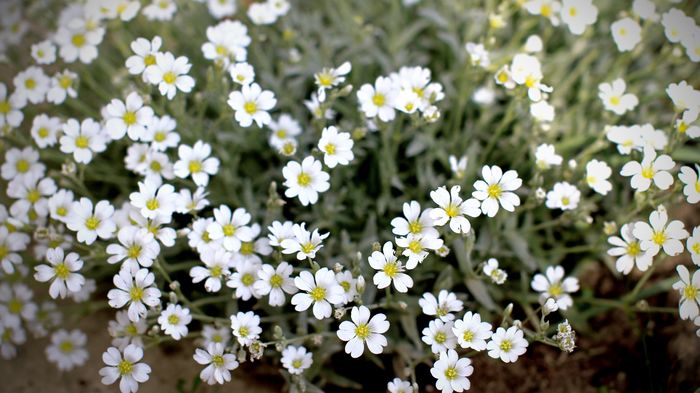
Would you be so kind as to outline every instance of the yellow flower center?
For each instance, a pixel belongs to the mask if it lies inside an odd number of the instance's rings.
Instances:
[[[561,202],[562,206],[568,206],[570,203],[571,202],[569,197],[567,196],[565,196],[561,198]]]
[[[311,182],[311,178],[307,173],[303,172],[302,172],[297,176],[297,181],[299,186],[305,187],[309,186]]]
[[[667,237],[663,231],[654,231],[653,235],[652,236],[652,241],[656,244],[660,246],[661,246],[666,242],[667,238]]]
[[[363,340],[368,338],[370,334],[370,330],[367,324],[363,323],[358,325],[355,329],[355,333],[358,338],[363,339]]]
[[[45,127],[40,127],[37,132],[38,136],[41,138],[46,138],[49,134],[49,132],[47,128]]]
[[[154,141],[158,142],[162,142],[165,141],[166,137],[166,133],[162,131],[157,131],[154,135]]]
[[[532,88],[537,85],[538,79],[532,75],[528,75],[525,80],[525,84],[528,88]]]
[[[150,164],[150,170],[156,173],[160,173],[161,169],[162,171],[162,166],[160,163],[160,162],[153,160]]]
[[[27,194],[27,200],[31,203],[33,204],[38,202],[41,197],[41,194],[38,192],[40,191],[35,189],[30,191]]]
[[[350,282],[346,281],[343,281],[338,284],[343,288],[344,292],[349,292],[351,286]]]
[[[245,255],[252,255],[254,251],[254,243],[252,242],[242,242],[241,247],[239,251],[240,254]]]
[[[239,333],[240,337],[244,338],[248,336],[250,332],[248,327],[243,326],[239,328]]]
[[[460,212],[459,208],[456,204],[450,203],[445,209],[445,213],[446,213],[448,217],[452,218],[458,216]]]
[[[84,149],[88,148],[89,144],[89,139],[85,136],[81,136],[83,135],[79,136],[75,139],[75,146],[79,148]]]
[[[411,252],[418,254],[423,250],[421,243],[420,245],[420,240],[413,240],[409,243],[408,248]]]
[[[393,279],[399,270],[396,262],[387,262],[383,268],[383,272],[389,277]]]
[[[315,247],[313,243],[309,242],[308,242],[302,245],[301,246],[302,253],[303,252],[307,254],[311,253],[314,249]]]
[[[336,148],[337,147],[333,144],[329,143],[328,145],[327,143],[324,149],[327,154],[331,155],[335,154]]]
[[[255,279],[252,274],[248,273],[246,273],[242,276],[241,281],[245,286],[251,286],[255,281]]]
[[[444,374],[447,379],[450,380],[454,380],[457,376],[457,371],[455,367],[451,366],[446,369]]]
[[[67,266],[63,263],[58,263],[54,268],[54,272],[57,278],[62,279],[64,280],[68,278],[70,272]]]
[[[333,81],[333,77],[330,75],[326,73],[319,73],[317,77],[319,85],[325,87],[329,87],[332,85]]]
[[[303,364],[301,359],[296,359],[292,361],[292,367],[298,369],[302,367],[302,363]]]
[[[141,287],[133,286],[130,290],[129,294],[131,301],[136,302],[141,301],[143,298],[143,289],[139,288]]]
[[[691,247],[692,252],[695,254],[700,254],[700,242],[693,244]]]
[[[447,337],[445,333],[443,332],[438,332],[434,337],[434,341],[438,343],[438,344],[442,344],[446,341]]]
[[[575,17],[577,14],[577,9],[574,7],[570,7],[569,10],[569,14],[571,17]]]
[[[85,222],[85,227],[89,230],[93,231],[97,229],[97,228],[100,224],[100,220],[95,216],[90,216]]]
[[[325,299],[326,294],[326,290],[324,288],[320,287],[314,287],[310,293],[310,295],[314,301],[318,302],[324,299]]]
[[[130,362],[126,360],[122,360],[118,363],[117,367],[119,374],[123,376],[126,375],[130,375],[132,372],[133,368],[133,364]]]
[[[63,217],[64,216],[66,216],[67,212],[67,211],[66,207],[62,206],[61,206],[56,209],[56,214]]]
[[[678,128],[679,133],[685,133],[688,127],[689,127],[688,124],[682,121],[678,124],[677,130]]]
[[[157,199],[155,198],[150,198],[146,203],[146,208],[150,210],[155,210],[159,208],[159,203]]]
[[[72,86],[73,81],[71,77],[67,76],[62,76],[59,80],[59,85],[62,89],[66,90]]]
[[[436,315],[439,317],[442,317],[448,314],[448,310],[446,308],[442,307],[438,307],[436,311]]]
[[[58,347],[59,347],[59,350],[64,353],[68,353],[72,352],[74,348],[74,344],[70,341],[66,340],[66,341],[61,342]]]
[[[474,333],[472,331],[468,330],[463,333],[463,340],[466,342],[470,342],[472,341],[474,337]]]
[[[127,253],[128,258],[131,259],[135,259],[139,257],[141,253],[142,247],[139,245],[132,245],[132,246],[128,248]]]
[[[9,113],[12,108],[10,104],[7,100],[3,101],[0,101],[0,113],[6,114]]]
[[[212,364],[216,365],[214,366],[219,368],[224,366],[224,359],[222,355],[213,355],[211,359]]]
[[[487,191],[488,197],[491,198],[497,199],[498,198],[502,195],[502,189],[500,185],[498,184],[493,184],[488,186]]]
[[[250,115],[251,115],[257,112],[257,104],[253,101],[249,101],[244,104],[244,111]]]
[[[226,56],[228,51],[225,46],[221,45],[217,45],[215,49],[216,53],[220,56]]]
[[[509,352],[512,348],[512,342],[509,340],[503,340],[500,344],[499,349],[504,352]]]
[[[638,256],[641,252],[641,248],[638,241],[634,241],[630,243],[629,243],[626,249],[626,251],[627,255],[634,257]]]
[[[149,54],[144,57],[144,63],[146,66],[155,65],[156,63],[156,59],[154,55],[153,54]]]
[[[697,288],[691,284],[689,284],[684,288],[683,295],[685,299],[690,300],[695,300],[698,294],[698,288]]]
[[[9,312],[13,314],[20,314],[23,308],[23,304],[20,299],[12,298],[8,303],[8,308]]]
[[[34,89],[36,86],[36,82],[34,79],[30,78],[29,78],[25,80],[25,87],[30,90]]]
[[[647,179],[652,179],[654,176],[654,171],[652,167],[650,166],[643,169],[641,173],[642,176]]]
[[[497,80],[501,83],[506,83],[509,79],[509,77],[507,73],[503,71],[502,71],[497,74]]]
[[[415,234],[419,233],[422,231],[422,227],[421,223],[417,220],[416,220],[409,223],[409,232]]]
[[[219,278],[220,277],[222,273],[222,267],[217,265],[210,268],[210,275],[215,278]]]
[[[124,123],[128,126],[130,126],[136,123],[137,118],[135,113],[130,111],[128,111],[123,115],[123,119]]]
[[[622,36],[626,36],[627,34],[627,30],[624,28],[620,28],[618,31],[619,35]]]
[[[548,291],[551,296],[556,297],[557,297],[563,294],[563,289],[560,283],[554,283],[549,287]]]
[[[550,17],[552,14],[552,9],[550,5],[548,4],[543,4],[540,9],[540,12],[542,16],[546,17]]]
[[[280,275],[274,274],[276,275],[272,275],[269,282],[271,287],[276,288],[280,288],[283,283],[283,279]]]
[[[619,96],[612,96],[609,100],[612,105],[614,106],[618,106],[620,104],[620,100],[621,101]]]
[[[384,105],[385,103],[385,96],[382,94],[377,93],[372,97],[372,101],[375,106],[380,107]]]
[[[282,129],[278,129],[275,134],[279,139],[282,139],[286,138],[287,134],[286,130]]]
[[[223,233],[226,237],[230,237],[234,235],[236,231],[236,227],[232,224],[229,223],[229,224],[224,225],[222,228]]]
[[[168,316],[167,320],[169,324],[173,325],[177,325],[180,321],[180,320],[179,316],[175,314],[172,314]]]
[[[27,160],[23,159],[21,159],[16,162],[15,167],[18,172],[22,173],[26,173],[30,168],[30,164]]]
[[[201,162],[196,160],[191,160],[193,161],[190,161],[188,166],[189,172],[193,174],[196,173],[200,172],[202,169],[202,164]]]
[[[177,76],[171,71],[167,72],[163,75],[163,81],[167,83],[168,84],[174,84],[177,78]]]
[[[79,48],[85,45],[86,41],[85,36],[82,34],[76,34],[71,37],[71,42],[75,47]]]

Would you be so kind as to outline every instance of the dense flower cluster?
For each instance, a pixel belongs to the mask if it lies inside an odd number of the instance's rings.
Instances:
[[[479,373],[470,359],[479,355],[512,364],[538,344],[574,351],[577,302],[594,302],[590,295],[581,295],[579,252],[607,263],[615,275],[636,277],[637,286],[626,296],[608,302],[635,311],[644,285],[679,292],[679,318],[700,324],[700,227],[690,228],[666,209],[677,202],[700,203],[700,169],[695,138],[700,137],[700,92],[684,67],[700,60],[700,26],[677,5],[657,9],[650,0],[636,0],[621,13],[616,5],[590,0],[506,0],[483,19],[483,32],[464,43],[459,16],[426,12],[429,1],[404,0],[401,12],[460,25],[440,32],[453,69],[400,49],[409,40],[391,35],[386,56],[361,48],[334,48],[332,56],[312,50],[294,34],[313,34],[294,17],[305,10],[300,1],[87,0],[58,6],[56,25],[42,35],[30,29],[28,18],[42,12],[16,0],[0,3],[0,52],[8,58],[24,53],[9,81],[0,82],[1,175],[6,192],[0,207],[0,356],[11,360],[30,331],[35,337],[52,336],[45,356],[65,372],[88,362],[87,335],[63,324],[63,302],[108,304],[116,313],[108,328],[112,342],[102,355],[102,383],[119,385],[121,393],[136,392],[152,371],[143,358],[151,343],[197,339],[193,360],[202,367],[199,378],[208,384],[225,384],[245,362],[276,357],[290,386],[298,392],[319,381],[334,383],[332,374],[323,374],[333,352],[341,348],[351,357],[391,355],[405,368],[386,388],[391,392],[416,392],[428,382],[444,393],[466,391]],[[678,263],[676,284],[647,283],[662,257],[685,254],[694,265]],[[516,20],[546,19],[546,34],[515,35],[516,47],[499,41]],[[555,72],[554,50],[566,44],[581,61],[566,78]],[[582,54],[586,43],[595,39],[599,56],[614,58],[614,74],[584,68],[596,58]],[[645,84],[660,63],[675,67],[670,76]],[[427,363],[434,381],[419,381],[414,368]],[[130,24],[146,24],[154,27],[128,41]],[[378,31],[357,16],[351,31]],[[584,110],[575,121],[566,113],[580,99]],[[106,299],[94,294],[98,286],[105,289]],[[545,41],[558,28],[564,36]]]

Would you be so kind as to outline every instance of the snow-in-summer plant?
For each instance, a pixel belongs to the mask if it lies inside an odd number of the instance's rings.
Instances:
[[[48,335],[46,358],[64,373],[91,362],[105,363],[94,377],[122,393],[134,392],[169,361],[147,365],[155,345],[188,342],[197,346],[187,357],[204,384],[226,384],[263,362],[277,368],[289,392],[319,392],[341,386],[367,391],[452,393],[487,386],[482,366],[533,361],[547,346],[567,353],[576,350],[576,330],[593,337],[601,332],[589,323],[610,310],[700,327],[700,227],[695,227],[700,197],[700,101],[698,8],[691,2],[568,0],[477,1],[399,0],[358,2],[283,0],[234,1],[134,0],[39,1],[6,0],[0,3],[0,177],[0,355],[9,368],[27,340]],[[103,307],[115,316],[107,325],[112,344],[93,352],[90,336],[75,327]],[[602,293],[596,277],[617,289]],[[660,329],[645,321],[644,331]]]

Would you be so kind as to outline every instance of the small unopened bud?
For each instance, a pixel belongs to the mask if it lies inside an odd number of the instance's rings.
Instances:
[[[361,275],[357,277],[356,284],[356,289],[359,294],[363,293],[366,286],[365,278]]]
[[[317,335],[312,336],[311,340],[314,345],[319,346],[322,344],[323,340],[323,336],[319,334],[315,334]]]
[[[613,221],[609,222],[605,222],[603,226],[604,233],[609,236],[610,236],[617,232],[617,224]]]
[[[382,246],[381,245],[379,242],[373,242],[372,245],[372,252],[379,251],[381,251]]]
[[[512,312],[513,308],[513,303],[509,303],[504,310],[503,314],[504,316],[504,318],[510,316]]]
[[[280,340],[284,338],[284,336],[282,328],[278,325],[274,325],[273,330],[273,338],[276,340]]]
[[[546,192],[543,188],[539,187],[541,188],[537,188],[535,192],[535,196],[538,201],[543,201],[546,197]]]
[[[174,292],[169,292],[168,294],[168,298],[170,303],[177,303],[178,299],[177,294]]]
[[[186,227],[186,228],[179,229],[176,233],[178,238],[184,238],[188,236],[191,231],[191,229]]]
[[[406,310],[408,306],[406,302],[402,301],[400,301],[397,303],[399,308],[402,310]]]
[[[334,310],[334,318],[339,320],[342,319],[345,314],[346,313],[344,308],[338,308]]]
[[[439,256],[444,258],[444,257],[448,256],[450,252],[450,248],[444,245],[443,245],[434,252]]]
[[[180,288],[180,286],[179,281],[175,280],[176,281],[172,281],[169,285],[169,288],[174,291]]]
[[[333,268],[334,272],[339,273],[343,271],[343,266],[339,263],[336,262],[333,266]]]
[[[75,174],[76,170],[76,166],[74,162],[71,162],[73,161],[62,164],[61,171],[62,175],[71,175]]]

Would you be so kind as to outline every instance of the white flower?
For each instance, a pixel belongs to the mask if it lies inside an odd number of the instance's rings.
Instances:
[[[491,278],[492,282],[498,285],[502,285],[506,281],[507,277],[507,273],[503,270],[499,268],[499,264],[496,258],[491,258],[486,261],[486,263],[483,268],[484,274]]]
[[[208,343],[206,350],[197,348],[193,357],[196,362],[206,366],[200,373],[200,379],[210,385],[217,383],[222,384],[231,380],[231,375],[230,370],[236,369],[239,365],[234,354],[224,353],[226,347],[221,343]]]
[[[13,80],[15,91],[14,95],[18,98],[23,105],[29,102],[33,104],[38,104],[44,102],[49,87],[50,81],[49,77],[45,74],[42,68],[35,66],[31,66],[26,69],[16,74]]]
[[[112,339],[112,345],[122,350],[127,346],[131,344],[142,348],[144,345],[142,337],[145,334],[148,327],[148,322],[144,319],[133,322],[129,319],[127,311],[116,311],[115,320],[110,320],[108,326],[108,331]]]
[[[700,105],[700,91],[695,89],[684,80],[679,83],[671,83],[666,89],[666,93],[673,102],[675,109],[679,112],[688,109],[697,109]]]
[[[682,166],[680,171],[678,174],[678,178],[683,184],[683,193],[687,199],[688,203],[696,203],[700,202],[700,166],[695,165],[695,170],[688,166]]]
[[[229,73],[231,78],[233,82],[244,86],[250,84],[254,81],[255,77],[255,72],[253,66],[245,62],[241,62],[233,64],[229,67]]]
[[[158,318],[158,322],[160,325],[161,329],[165,334],[170,335],[174,340],[179,340],[187,335],[188,331],[187,324],[189,324],[192,320],[189,309],[181,307],[180,305],[170,303],[165,310],[163,310]]]
[[[289,345],[282,351],[281,361],[283,366],[291,375],[300,375],[313,364],[312,353],[308,352],[305,347],[301,346],[297,347]]]
[[[72,63],[78,59],[83,63],[88,64],[98,57],[98,52],[97,47],[101,42],[104,35],[104,28],[88,29],[83,21],[76,18],[69,24],[60,26],[54,37],[55,42],[59,45],[59,56],[67,63]]]
[[[1,169],[2,178],[6,180],[12,180],[16,178],[31,177],[40,178],[44,176],[46,167],[39,161],[39,152],[29,146],[21,150],[14,148],[8,149],[5,154],[5,160],[2,165]]]
[[[489,52],[485,49],[484,45],[479,43],[468,42],[465,46],[466,50],[470,56],[470,60],[472,65],[481,66],[479,67],[485,68],[489,67],[490,63]]]
[[[254,285],[257,279],[259,271],[261,267],[258,263],[250,262],[247,261],[236,265],[236,272],[232,274],[226,284],[228,287],[236,289],[235,297],[244,300],[248,300],[252,297],[259,298],[260,296],[255,290]]]
[[[92,160],[94,153],[99,153],[105,150],[107,139],[99,123],[90,118],[86,118],[80,123],[74,119],[68,119],[63,126],[63,135],[60,139],[60,150],[67,154],[72,154],[76,162],[86,164]]]
[[[278,149],[282,149],[285,143],[291,139],[293,139],[302,132],[300,124],[291,116],[285,113],[280,115],[276,121],[272,120],[268,125],[268,126],[272,132],[269,139],[270,145]]]
[[[291,303],[295,306],[295,310],[300,312],[308,309],[313,302],[313,313],[316,318],[320,320],[331,316],[332,312],[331,304],[337,305],[343,303],[343,288],[337,283],[334,273],[327,268],[321,268],[313,275],[308,271],[304,270],[294,280],[295,286],[304,292],[295,294],[292,298]]]
[[[470,199],[463,201],[459,194],[461,186],[452,186],[448,194],[445,185],[431,192],[430,197],[440,208],[433,208],[430,212],[430,217],[436,226],[443,226],[449,222],[450,229],[456,233],[467,234],[471,229],[471,225],[465,215],[476,217],[480,215],[479,207],[479,202],[474,199]]]
[[[251,311],[247,312],[239,312],[235,315],[231,315],[230,319],[231,321],[231,327],[233,334],[237,339],[238,343],[243,346],[248,346],[258,339],[262,330],[259,325],[260,323],[260,317],[256,315]]]
[[[414,393],[413,388],[410,382],[401,380],[400,378],[394,378],[393,380],[387,383],[387,390],[391,393]],[[404,0],[404,5],[406,2]]]
[[[62,122],[60,118],[56,117],[50,117],[45,114],[39,114],[33,120],[31,130],[31,135],[38,147],[45,148],[54,146],[57,142],[59,133],[62,127]]]
[[[664,28],[664,32],[668,40],[672,43],[676,43],[692,39],[693,31],[696,27],[694,19],[688,16],[682,11],[676,8],[672,8],[662,15],[661,22]]]
[[[439,293],[437,298],[432,294],[428,292],[424,293],[421,299],[419,299],[419,304],[424,314],[431,316],[435,316],[443,321],[452,321],[455,317],[451,312],[460,312],[463,308],[463,302],[457,298],[455,294],[446,290],[441,290]]]
[[[588,25],[592,25],[596,22],[598,14],[598,9],[592,2],[592,0],[562,0],[561,13],[562,22],[567,25],[572,34],[578,35],[582,35]]]
[[[234,14],[236,10],[236,0],[207,0],[208,9],[212,16],[217,19],[221,19],[225,17],[230,16]]]
[[[700,114],[700,106],[699,106],[684,111],[680,119],[677,119],[675,126],[680,134],[686,134],[689,138],[694,139],[700,137],[700,126],[692,123],[695,123],[698,118]]]
[[[52,281],[49,290],[49,294],[54,300],[58,297],[65,298],[68,292],[78,292],[85,282],[85,278],[79,272],[83,265],[83,262],[77,253],[70,253],[64,257],[64,252],[61,247],[47,249],[46,258],[50,265],[42,264],[35,267],[36,272],[34,277],[37,281],[44,282]]]
[[[544,304],[547,299],[552,298],[555,300],[559,309],[564,310],[573,305],[573,300],[569,294],[578,291],[579,287],[578,279],[574,277],[568,277],[564,278],[565,272],[561,266],[548,266],[544,274],[536,274],[531,281],[531,285],[532,289],[541,293],[539,297],[540,304]]]
[[[428,209],[421,211],[421,205],[416,201],[402,203],[404,217],[396,217],[390,222],[393,228],[392,231],[396,236],[405,236],[410,233],[419,236],[430,236],[436,238],[438,237],[438,233],[434,226],[433,219],[430,218],[431,209]]]
[[[204,187],[199,187],[193,192],[185,188],[181,189],[177,195],[175,203],[176,207],[175,211],[182,214],[196,214],[196,212],[200,211],[209,205],[209,200],[207,198],[208,193]]]
[[[250,242],[253,238],[253,234],[250,227],[247,226],[251,219],[250,214],[243,208],[238,208],[232,212],[228,206],[222,205],[218,208],[214,209],[215,222],[212,223],[206,228],[210,238],[216,241],[222,239],[224,248],[228,251],[240,251],[242,242]]]
[[[550,144],[542,144],[537,147],[535,154],[535,158],[537,167],[543,170],[549,169],[553,165],[557,166],[561,165],[563,159],[560,155],[556,154],[555,147]]]
[[[174,174],[180,178],[184,178],[191,176],[194,182],[197,186],[206,187],[209,181],[209,176],[215,175],[219,169],[219,160],[214,157],[210,157],[211,153],[211,146],[199,140],[192,147],[185,145],[179,145],[178,150],[179,159],[174,165]]]
[[[338,129],[334,126],[324,127],[322,135],[318,143],[318,147],[324,154],[324,162],[329,168],[333,168],[340,164],[341,165],[348,165],[350,161],[352,161],[354,157],[352,149],[354,143],[349,133],[345,132],[338,132]]]
[[[217,292],[222,288],[221,280],[227,278],[230,274],[230,268],[233,267],[232,255],[221,248],[215,248],[200,251],[200,258],[205,266],[195,266],[191,268],[190,273],[193,283],[198,283],[206,279],[204,285],[207,292]]]
[[[152,66],[156,64],[156,54],[158,53],[162,43],[162,39],[158,36],[156,36],[150,41],[144,38],[138,38],[131,42],[130,47],[135,54],[126,59],[126,66],[130,74],[135,75],[143,73],[147,67]],[[144,76],[144,81],[146,81],[145,74]]]
[[[133,275],[141,267],[150,267],[160,252],[160,247],[153,234],[143,228],[132,226],[128,226],[120,229],[117,234],[119,244],[111,244],[107,246],[106,253],[111,255],[106,261],[111,264],[122,262],[122,269],[128,269]]]
[[[15,272],[15,265],[20,265],[22,262],[22,258],[19,253],[20,252],[26,250],[27,246],[30,241],[30,237],[20,232],[10,232],[6,224],[1,226],[0,227],[0,265],[5,272],[11,274]]]
[[[326,97],[325,90],[330,89],[344,82],[346,78],[345,76],[351,71],[352,67],[351,63],[346,61],[337,68],[324,68],[319,72],[314,75],[315,83],[318,87],[317,94],[320,102],[324,102]]]
[[[114,99],[106,106],[105,111],[106,115],[105,120],[105,128],[110,137],[115,140],[121,139],[126,133],[132,141],[137,141],[143,138],[145,134],[145,128],[152,119],[154,115],[152,108],[145,106],[142,98],[135,92],[131,92],[126,98],[124,102],[118,99]]]
[[[373,118],[378,116],[381,121],[386,122],[393,120],[395,116],[394,103],[398,92],[390,78],[380,76],[376,80],[374,86],[367,84],[362,85],[357,94],[361,109],[364,113],[366,117]]]
[[[277,102],[273,92],[267,90],[263,90],[256,82],[249,85],[243,85],[241,91],[235,91],[230,94],[227,103],[235,112],[235,118],[241,127],[247,128],[255,121],[258,127],[268,124],[272,120],[268,112],[274,108]]]
[[[60,104],[64,102],[67,96],[74,98],[77,97],[77,92],[75,89],[74,82],[79,78],[77,74],[69,70],[65,70],[54,75],[51,80],[51,86],[47,93],[47,101],[53,104]]]
[[[39,64],[52,64],[56,59],[56,47],[51,40],[45,40],[35,44],[31,46],[31,55],[34,60]]]
[[[404,248],[402,255],[408,257],[408,260],[406,264],[406,269],[411,270],[413,269],[426,258],[429,254],[427,250],[439,250],[443,245],[443,240],[429,235],[416,235],[409,233],[406,237],[396,238],[395,240],[398,247]]]
[[[142,12],[145,17],[150,20],[167,21],[171,20],[173,16],[177,10],[176,4],[174,0],[152,0],[151,4],[147,5]]]
[[[585,180],[587,185],[593,189],[598,194],[605,195],[612,190],[612,185],[608,180],[612,173],[611,168],[603,161],[593,159],[586,164],[586,175]]]
[[[110,347],[103,353],[102,358],[106,366],[98,371],[102,378],[101,382],[106,385],[112,385],[117,379],[121,378],[119,385],[121,393],[134,393],[138,391],[138,383],[143,383],[148,380],[151,369],[146,363],[139,362],[143,357],[143,348],[130,344],[124,348],[123,353],[115,347]]]
[[[0,328],[4,325],[19,326],[22,320],[29,323],[36,320],[38,307],[32,300],[33,292],[25,285],[20,283],[10,286],[4,283],[0,287],[0,313],[3,323],[0,323]]]
[[[638,15],[642,19],[649,20],[654,22],[659,20],[659,15],[656,11],[656,7],[655,3],[651,0],[634,0],[632,7],[634,13]]]
[[[474,183],[474,188],[477,190],[472,193],[473,197],[481,201],[481,209],[482,213],[490,217],[494,217],[498,211],[500,206],[507,211],[513,212],[516,206],[520,206],[520,198],[513,192],[522,186],[522,181],[515,170],[509,170],[503,173],[500,167],[494,165],[490,167],[485,165],[482,169],[482,174],[483,180],[479,180]]]
[[[149,83],[157,85],[161,95],[166,96],[169,100],[173,98],[178,90],[188,94],[191,91],[195,83],[194,79],[186,74],[190,71],[191,65],[187,57],[181,56],[175,58],[172,53],[168,52],[162,53],[155,53],[156,63],[147,67],[144,74]]]
[[[624,114],[625,112],[633,110],[639,103],[638,98],[632,93],[625,93],[626,88],[626,84],[623,79],[619,78],[610,83],[602,83],[597,86],[599,91],[598,95],[602,102],[606,110],[613,112],[618,115]]]
[[[471,386],[468,378],[473,372],[473,368],[471,360],[467,358],[459,358],[457,352],[453,349],[441,352],[438,359],[430,370],[431,374],[436,380],[435,386],[443,393],[462,392],[470,389]]]
[[[269,232],[268,237],[270,246],[280,247],[283,240],[287,239],[291,239],[295,237],[293,229],[295,224],[290,221],[286,221],[282,223],[278,221],[273,221],[269,227],[267,228]]]
[[[452,321],[443,322],[442,320],[438,319],[429,322],[429,326],[422,330],[422,341],[426,344],[431,346],[431,351],[436,354],[440,353],[440,352],[456,348],[457,343],[457,339],[452,330],[453,325]]]
[[[364,289],[364,277],[360,275],[357,279],[353,277],[352,272],[347,270],[344,270],[335,274],[336,281],[343,289],[343,300],[342,304],[346,304],[352,302],[356,295],[358,295],[358,289],[361,285]]]
[[[608,249],[607,255],[619,257],[616,261],[616,270],[627,276],[635,265],[641,271],[646,271],[651,265],[654,257],[650,253],[641,249],[640,242],[634,237],[633,232],[636,223],[632,223],[623,225],[620,231],[622,237],[612,236],[608,238],[608,243],[615,247]]]
[[[628,17],[618,20],[611,24],[610,29],[615,43],[619,51],[622,52],[631,51],[641,40],[641,27],[638,22]]]
[[[346,341],[345,352],[349,354],[354,358],[361,356],[364,351],[365,343],[371,353],[376,354],[382,353],[383,349],[387,344],[387,340],[382,334],[388,331],[390,325],[384,314],[380,313],[376,314],[370,318],[370,312],[368,308],[364,306],[354,306],[351,311],[351,317],[352,321],[343,321],[339,326],[337,335],[342,341]]]
[[[552,122],[555,116],[555,108],[544,100],[542,100],[537,102],[530,105],[530,113],[533,117],[533,118],[539,122],[545,123],[542,126],[543,129],[548,129],[545,127],[549,127],[546,123]]]
[[[674,220],[668,223],[668,215],[666,210],[663,206],[659,206],[656,210],[650,213],[649,219],[649,223],[643,222],[637,222],[634,227],[633,234],[640,242],[641,250],[646,251],[652,257],[658,254],[661,248],[668,256],[674,256],[682,253],[684,248],[681,241],[690,235],[684,228],[684,224],[678,220]]]
[[[71,331],[60,329],[53,333],[51,337],[51,344],[46,349],[47,358],[52,362],[56,364],[61,371],[69,371],[78,366],[84,365],[89,356],[85,347],[87,340],[87,336],[81,331],[76,329]]]
[[[679,309],[680,318],[684,320],[687,319],[692,320],[699,316],[700,292],[700,270],[696,270],[693,274],[691,279],[690,273],[686,267],[682,265],[678,265],[676,269],[678,273],[680,280],[673,284],[673,289],[677,290],[680,294]]]
[[[22,122],[24,115],[21,110],[26,104],[15,94],[13,94],[8,97],[6,85],[0,82],[0,128],[4,128],[6,126],[13,127],[18,127]]]
[[[486,340],[492,337],[492,325],[486,322],[482,322],[480,314],[467,311],[461,320],[459,319],[455,321],[452,330],[461,348],[470,348],[479,351],[485,350],[487,345]]]
[[[147,312],[146,305],[154,307],[160,304],[160,291],[154,286],[155,275],[144,268],[137,271],[133,276],[129,270],[123,269],[113,277],[113,281],[116,288],[108,291],[109,305],[114,308],[120,308],[129,303],[128,312],[129,319],[133,322],[145,317]]]
[[[577,208],[580,198],[580,191],[574,186],[566,182],[556,182],[553,189],[546,193],[546,207],[552,209],[571,210]]]
[[[117,227],[111,218],[114,213],[114,208],[107,200],[100,201],[95,205],[93,211],[93,203],[87,198],[83,197],[78,201],[72,203],[70,214],[66,219],[66,226],[73,231],[77,232],[77,240],[88,245],[92,244],[98,236],[102,239],[109,239]]]
[[[285,262],[281,262],[276,268],[267,264],[262,265],[261,269],[257,272],[259,280],[255,282],[254,287],[255,291],[261,296],[269,295],[269,304],[274,307],[283,306],[286,301],[285,294],[296,294],[297,288],[294,284],[294,280],[290,277],[293,272],[293,266]]]
[[[686,248],[691,256],[692,262],[699,266],[700,266],[700,226],[696,226],[693,230],[692,236],[689,237],[686,244]]]
[[[228,345],[229,340],[231,335],[229,327],[223,326],[218,328],[212,325],[203,325],[202,336],[205,346],[214,343],[222,344],[224,346]]]
[[[271,3],[267,2],[257,2],[252,4],[248,7],[247,16],[252,22],[257,25],[263,25],[270,24],[274,23],[277,19],[277,14]]]
[[[373,277],[374,284],[380,289],[386,288],[393,283],[394,286],[398,292],[404,293],[413,286],[413,281],[409,275],[405,274],[403,264],[397,259],[391,242],[386,242],[383,247],[382,252],[374,251],[368,258],[369,263],[372,268],[379,271]]]
[[[512,326],[506,330],[500,326],[493,335],[491,339],[487,344],[488,354],[491,357],[496,359],[500,358],[505,363],[515,362],[519,356],[525,353],[528,343],[524,338],[524,334],[523,331],[514,326]]]
[[[139,210],[143,217],[149,219],[153,219],[157,217],[163,222],[170,222],[172,215],[175,210],[176,194],[173,186],[169,184],[163,184],[159,177],[148,177],[142,182],[138,182],[139,191],[131,193],[129,197],[133,207]]]
[[[668,171],[674,167],[675,163],[670,156],[665,154],[658,156],[655,150],[648,147],[644,149],[644,155],[641,162],[631,161],[625,164],[619,173],[623,176],[631,177],[630,183],[632,188],[639,192],[647,191],[653,182],[659,189],[664,190],[668,189],[673,183],[673,177]]]
[[[318,200],[318,194],[327,191],[330,187],[329,181],[330,177],[329,174],[323,171],[321,162],[317,160],[312,156],[308,156],[300,163],[293,161],[288,162],[283,169],[282,172],[285,179],[284,186],[286,187],[285,196],[289,198],[298,197],[302,205],[306,206],[310,204],[315,204]]]

